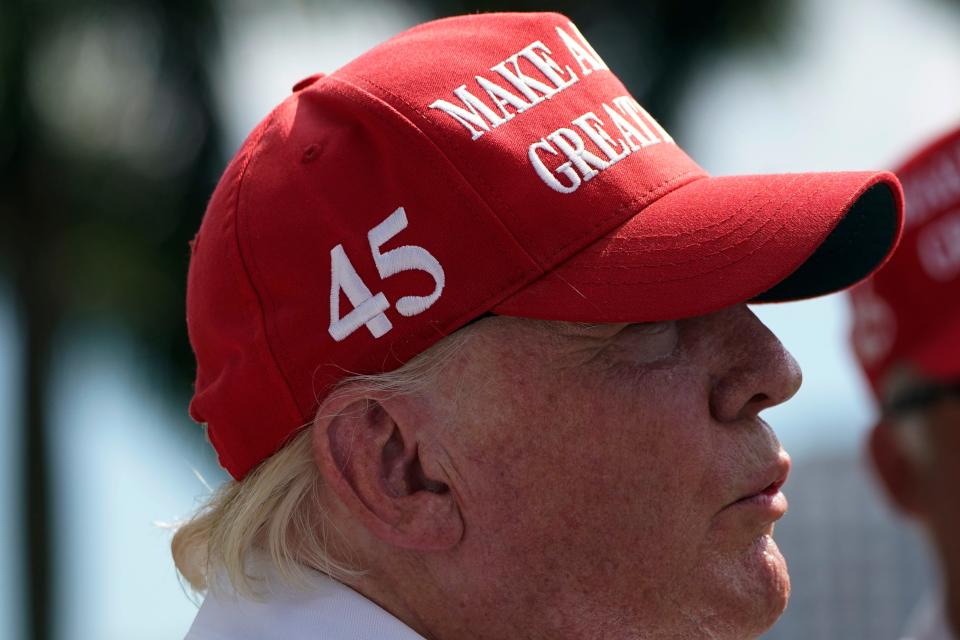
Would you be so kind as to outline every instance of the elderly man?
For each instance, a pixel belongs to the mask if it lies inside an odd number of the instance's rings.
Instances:
[[[907,202],[906,229],[900,251],[875,277],[852,291],[854,320],[853,343],[872,387],[881,404],[883,419],[871,432],[870,452],[877,472],[895,506],[922,526],[938,554],[946,588],[946,597],[921,608],[907,637],[917,640],[946,640],[960,636],[960,501],[957,494],[960,484],[960,277],[960,128],[931,143],[901,168]]]
[[[188,326],[199,366],[192,410],[235,481],[227,483],[173,539],[177,566],[192,586],[207,593],[189,639],[303,638],[450,639],[751,638],[770,627],[784,609],[789,590],[788,570],[770,534],[787,507],[781,491],[790,461],[759,413],[792,397],[801,381],[797,364],[744,303],[805,298],[841,289],[869,275],[890,254],[901,227],[901,191],[892,173],[851,173],[709,177],[631,96],[573,24],[557,14],[490,14],[440,20],[408,30],[330,75],[309,77],[255,130],[224,173],[193,246],[188,292]]]

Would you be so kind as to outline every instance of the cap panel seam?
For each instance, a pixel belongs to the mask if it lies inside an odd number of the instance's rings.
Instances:
[[[467,185],[476,198],[484,205],[490,215],[510,238],[516,247],[535,265],[543,271],[542,265],[529,253],[524,245],[518,240],[513,232],[500,218],[496,211],[482,194],[476,190],[473,184],[460,170],[444,151],[436,144],[432,138],[382,98],[351,81],[353,79],[370,84],[391,97],[401,102],[422,116],[414,105],[375,82],[361,76],[345,77],[341,74],[328,76],[327,80],[335,80],[353,88],[387,106],[407,123],[428,142],[447,163],[460,179],[460,184],[458,188],[463,189],[463,185]],[[489,185],[480,177],[480,182],[490,191]],[[504,209],[509,208],[502,204]]]
[[[428,123],[429,121],[417,106],[373,80],[367,77],[354,74],[353,77],[369,84],[403,104]],[[432,139],[425,131],[411,122],[414,127],[437,148],[438,152],[442,155],[464,181],[472,186],[472,182],[466,177],[460,169],[443,150]],[[487,180],[477,174],[477,179],[502,211],[513,211],[499,196]],[[519,246],[523,247],[511,229],[504,224],[497,213],[497,209],[487,204],[488,209],[508,231],[513,239]],[[457,144],[448,133],[441,128],[439,132],[450,142]],[[486,199],[478,193],[479,197],[486,203]],[[534,260],[541,268],[542,264]]]
[[[223,440],[220,431],[221,427],[219,423],[212,425],[207,418],[202,422],[206,425],[205,434],[208,440],[214,448],[222,465],[232,474],[242,467],[233,456],[229,446],[222,446]],[[239,189],[238,184],[241,173],[249,158],[249,154],[243,154],[242,159],[243,165],[237,173],[236,179],[231,181],[228,188],[228,193],[225,199],[228,202],[236,202]],[[199,252],[200,239],[203,234],[198,231],[194,244],[194,251]],[[236,274],[233,279],[242,287],[244,275]],[[206,218],[202,221],[201,232],[204,225],[210,224],[208,228],[213,227],[214,221]],[[196,388],[201,368],[198,360],[197,375],[195,385],[194,398],[196,398]],[[234,218],[232,225],[235,233],[236,222]],[[229,429],[228,425],[222,425],[224,429]],[[190,325],[188,316],[188,330]],[[226,237],[229,238],[229,231]]]
[[[454,184],[454,188],[464,193],[470,193],[482,204],[490,217],[518,251],[528,260],[530,265],[538,270],[537,277],[541,277],[546,271],[516,238],[509,228],[502,222],[490,205],[436,143],[418,127],[383,99],[341,76],[327,76],[326,80],[335,80],[359,92],[387,108],[401,124],[410,123],[401,128],[406,135],[414,134],[427,142],[446,163],[458,179]],[[529,272],[521,271],[507,284],[491,290],[482,296],[484,302],[472,308],[470,312],[459,317],[457,321],[449,324],[461,324],[462,318],[471,316],[492,306],[489,300],[493,299],[506,288],[513,288],[530,276]],[[391,93],[374,83],[370,83],[386,92]]]
[[[692,169],[671,177],[611,210],[608,214],[546,257],[542,262],[531,256],[531,260],[545,273],[555,268],[557,258],[576,246],[581,249],[586,245],[581,244],[585,238],[597,239],[596,229],[609,225],[607,232],[627,222],[620,217],[624,211],[637,207],[639,203],[649,204],[651,195],[657,194],[661,197],[667,192],[663,188],[672,185],[677,189],[695,178],[683,182],[686,177],[695,176],[704,178],[709,176],[698,167],[697,171]],[[378,83],[364,76],[352,74],[352,78],[368,84],[401,103],[408,108],[429,125],[430,121],[417,106]],[[473,186],[471,181],[439,146],[434,143],[431,136],[411,122],[410,124],[434,145],[466,184]],[[529,255],[512,230],[502,221],[494,208],[487,203],[485,197],[476,193],[519,246]],[[500,202],[504,211],[512,211],[501,200],[489,183],[481,175],[475,177],[496,202]],[[461,146],[448,132],[440,128],[438,132],[454,146]],[[367,94],[371,93],[352,83],[348,83]],[[617,224],[611,225],[612,220]]]
[[[208,385],[201,385],[200,378],[202,369],[196,347],[194,353],[197,360],[197,364],[194,382],[194,393],[190,403],[190,415],[204,426],[204,434],[217,453],[217,458],[225,469],[233,475],[234,471],[240,469],[242,465],[238,464],[228,447],[220,446],[223,441],[220,435],[220,422],[211,425],[208,416],[198,416],[193,413],[194,404],[197,400],[198,389]],[[191,256],[191,260],[200,253],[200,238],[204,229],[214,228],[214,221],[205,216],[193,241],[194,256]],[[224,199],[228,202],[235,202],[238,194],[237,180],[233,180],[225,189],[227,193]],[[189,273],[187,279],[188,299],[190,295],[191,279],[195,281],[200,277],[194,273]],[[189,314],[187,314],[187,330],[190,335],[197,329],[192,329]],[[242,284],[242,276],[238,275],[235,279]],[[192,334],[190,339],[192,345],[195,339]],[[247,157],[243,156],[243,162],[247,162]],[[209,242],[205,240],[204,247]],[[236,227],[236,220],[232,226]],[[230,171],[229,165],[226,172]],[[228,425],[223,425],[225,429]]]
[[[259,134],[238,177],[236,200],[234,206],[234,214],[236,221],[234,226],[236,243],[241,266],[251,289],[257,301],[260,313],[260,322],[266,348],[272,362],[300,419],[304,418],[304,412],[298,402],[288,379],[277,358],[271,343],[266,311],[263,297],[257,287],[250,267],[249,260],[245,257],[239,229],[241,222],[240,207],[241,193],[243,182],[259,148],[262,141],[270,127],[274,125],[277,112],[282,108],[282,102],[270,115]]]

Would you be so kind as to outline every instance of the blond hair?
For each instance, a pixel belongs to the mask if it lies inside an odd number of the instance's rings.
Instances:
[[[312,425],[307,425],[292,437],[286,445],[259,465],[240,481],[228,481],[212,493],[193,516],[177,526],[171,545],[174,562],[181,577],[193,591],[202,592],[209,590],[221,572],[238,594],[252,598],[258,597],[257,579],[247,574],[246,562],[254,548],[264,552],[283,581],[293,586],[306,586],[306,569],[312,568],[340,580],[363,574],[347,541],[323,508],[323,480],[313,457],[311,442]],[[360,383],[371,389],[401,395],[413,393],[433,383],[450,357],[462,349],[472,329],[472,325],[448,336],[398,369],[390,372],[371,375],[352,375],[340,382],[331,392],[331,396]]]

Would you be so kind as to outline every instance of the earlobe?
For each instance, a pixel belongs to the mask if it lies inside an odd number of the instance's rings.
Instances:
[[[458,503],[445,478],[429,478],[424,471],[424,463],[418,439],[429,426],[421,423],[410,401],[401,396],[377,397],[379,393],[358,388],[338,391],[322,403],[314,420],[313,443],[314,456],[326,481],[354,517],[377,538],[394,546],[423,551],[447,550],[457,544],[462,537],[464,528]]]
[[[905,452],[888,424],[881,423],[871,431],[868,442],[869,452],[875,469],[888,496],[895,506],[907,515],[922,518],[924,514],[918,491],[919,479],[916,464]]]

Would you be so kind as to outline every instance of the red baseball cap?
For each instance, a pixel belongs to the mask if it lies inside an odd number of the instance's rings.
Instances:
[[[855,351],[875,393],[879,395],[886,374],[895,364],[907,364],[922,374],[935,380],[951,381],[960,378],[960,127],[937,139],[904,163],[896,173],[901,177],[906,197],[906,218],[901,246],[888,263],[869,280],[851,290],[854,320],[852,339]]]
[[[253,132],[231,162],[214,193],[193,247],[187,294],[187,325],[199,366],[190,415],[203,423],[224,467],[238,480],[311,420],[319,399],[345,375],[392,370],[483,313],[586,322],[639,322],[694,316],[746,301],[776,301],[814,296],[842,289],[870,274],[891,252],[902,225],[902,195],[896,177],[886,172],[710,177],[632,97],[574,25],[561,14],[476,14],[426,23],[396,36],[329,75],[306,78]]]

